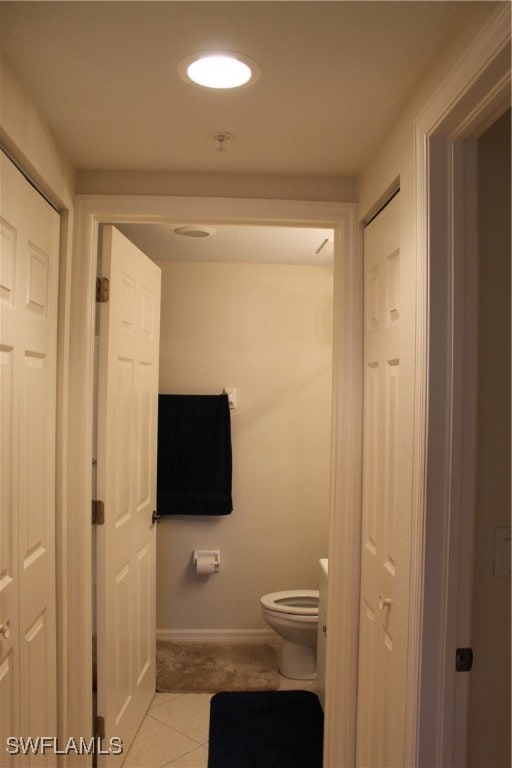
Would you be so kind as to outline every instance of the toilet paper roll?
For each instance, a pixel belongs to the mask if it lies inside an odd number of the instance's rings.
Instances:
[[[210,575],[216,572],[216,562],[213,556],[202,556],[198,555],[196,559],[196,571],[198,575]]]

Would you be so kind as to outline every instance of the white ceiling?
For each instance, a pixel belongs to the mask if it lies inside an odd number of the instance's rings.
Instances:
[[[197,2],[160,1],[68,2],[1,2],[1,49],[37,103],[59,143],[77,169],[195,171],[350,176],[359,173],[417,83],[444,44],[481,3],[452,1],[352,2],[340,0]],[[246,54],[258,62],[262,75],[253,86],[233,91],[212,91],[185,83],[176,72],[180,60],[193,52],[223,48]],[[226,131],[233,135],[225,152],[218,152],[212,134]]]
[[[454,1],[384,2],[331,0],[271,1],[121,1],[23,2],[0,2],[2,52],[32,96],[58,142],[77,170],[184,171],[356,176],[384,136],[406,99],[449,38],[482,3]],[[325,238],[323,232],[280,228],[218,227],[215,235],[205,240],[177,237],[167,225],[124,225],[120,228],[153,259],[244,260],[284,263],[330,263],[333,245],[326,245],[319,256],[314,253]],[[238,90],[218,92],[186,84],[176,70],[181,59],[193,52],[223,48],[248,55],[259,63],[262,74],[254,85]],[[225,152],[218,152],[213,133],[232,133]]]
[[[174,229],[184,225],[174,224],[120,224],[116,225],[132,242],[151,258],[157,261],[173,260],[231,262],[241,262],[313,265],[332,265],[334,231],[327,229],[308,229],[293,227],[260,226],[256,227],[238,226],[194,227],[210,232],[209,236],[200,238],[183,236],[175,233]]]

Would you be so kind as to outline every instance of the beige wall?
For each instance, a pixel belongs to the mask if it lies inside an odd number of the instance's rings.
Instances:
[[[162,262],[162,302],[160,392],[167,393],[215,394],[227,386],[237,387],[238,407],[232,413],[233,481],[234,513],[218,518],[165,518],[158,527],[157,582],[157,625],[159,629],[263,629],[258,598],[264,593],[291,588],[316,588],[318,584],[318,559],[327,554],[330,453],[332,295],[332,269],[328,267],[208,263]],[[222,563],[220,572],[203,581],[190,569],[193,548],[220,548]]]
[[[510,442],[510,255],[511,200],[510,191],[510,111],[483,135],[479,142],[479,206],[480,252],[479,305],[480,311],[479,336],[478,422],[475,549],[472,647],[474,652],[474,664],[470,680],[469,765],[480,768],[510,766],[510,700],[511,654],[510,609],[511,594],[510,577],[494,576],[494,548],[496,527],[510,527],[510,471],[511,465]]]
[[[148,195],[173,195],[186,196],[250,198],[259,199],[311,200],[333,202],[353,202],[355,198],[355,180],[349,177],[329,176],[309,176],[295,175],[199,172],[174,172],[158,171],[154,172],[122,171],[79,171],[77,175],[77,192],[85,194],[125,194],[128,189],[131,194]]]
[[[74,192],[75,177],[73,168],[54,140],[45,122],[40,116],[34,103],[13,71],[3,58],[0,58],[0,78],[1,82],[0,99],[0,136],[6,147],[10,150],[26,171],[30,172],[52,199],[68,210],[72,208],[72,196]]]

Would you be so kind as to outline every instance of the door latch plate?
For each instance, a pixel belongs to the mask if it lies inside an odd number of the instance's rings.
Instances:
[[[472,648],[468,647],[461,648],[456,648],[456,672],[468,672],[471,670],[473,663],[473,653]]]

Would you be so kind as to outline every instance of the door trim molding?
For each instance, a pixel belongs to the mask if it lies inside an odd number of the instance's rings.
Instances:
[[[475,268],[476,250],[472,247],[468,264],[463,249],[475,241],[471,194],[465,197],[465,189],[474,190],[476,171],[473,152],[463,142],[477,138],[510,106],[510,8],[502,5],[485,25],[415,122],[417,333],[415,421],[408,690],[405,765],[463,766],[465,745],[465,690],[456,679],[454,659],[455,643],[460,631],[469,631],[469,616],[458,589],[468,578],[467,554],[470,549],[473,522],[472,495],[464,480],[473,475],[474,381],[463,373],[474,368],[474,346],[476,299],[469,274]]]
[[[334,333],[331,468],[331,503],[329,550],[329,579],[327,609],[329,627],[326,644],[325,726],[324,733],[324,767],[354,765],[357,704],[361,533],[362,505],[363,353],[363,278],[362,243],[357,222],[357,214],[355,206],[346,221],[343,241],[349,258],[336,260],[334,274]]]
[[[353,569],[351,540],[359,539],[360,461],[359,443],[362,425],[359,407],[362,357],[358,348],[362,313],[362,298],[357,247],[356,203],[346,203],[220,198],[112,195],[106,196],[80,195],[76,197],[74,250],[70,321],[69,401],[68,504],[69,514],[66,542],[69,567],[68,600],[68,626],[73,627],[68,647],[69,695],[67,702],[69,733],[91,736],[92,708],[92,566],[91,562],[92,528],[90,523],[93,404],[96,263],[99,226],[104,223],[185,221],[206,224],[270,224],[329,227],[335,229],[334,262],[333,416],[332,439],[333,452],[332,493],[330,516],[330,580],[345,595],[348,591],[352,604],[359,590],[358,571]],[[332,639],[327,651],[329,679],[325,734],[328,755],[343,754],[343,735],[337,725],[342,711],[355,718],[353,691],[346,683],[357,648],[357,623],[349,632],[352,642],[349,653],[340,654]],[[331,592],[333,639],[347,626],[345,600],[335,600],[336,587]],[[354,570],[348,584],[346,574],[347,568]],[[336,455],[344,455],[344,462],[336,461]],[[338,764],[332,757],[327,764]]]

